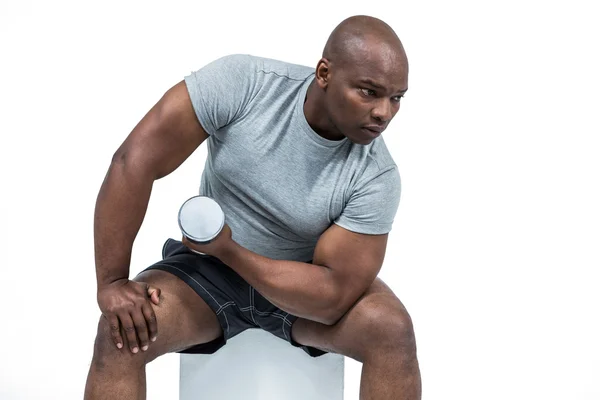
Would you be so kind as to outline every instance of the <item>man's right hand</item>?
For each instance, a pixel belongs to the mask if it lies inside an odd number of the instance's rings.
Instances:
[[[134,353],[138,352],[140,347],[145,352],[148,348],[150,340],[155,342],[157,334],[157,323],[152,304],[159,305],[160,289],[152,287],[146,283],[133,281],[124,278],[106,285],[100,286],[98,290],[98,303],[104,317],[108,320],[113,341],[119,349],[123,347],[123,339],[120,328],[124,330],[130,350]]]

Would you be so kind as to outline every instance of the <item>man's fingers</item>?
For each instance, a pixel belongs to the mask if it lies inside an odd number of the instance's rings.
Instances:
[[[157,326],[157,320],[153,308],[150,304],[147,303],[142,306],[142,311],[145,317],[148,328],[148,334],[151,341],[154,342],[156,339],[158,331]]]
[[[154,304],[157,305],[159,304],[159,298],[161,291],[159,288],[156,288],[149,286],[147,288],[148,297],[149,296]]]
[[[119,320],[116,315],[111,315],[110,317],[106,317],[109,323],[110,330],[111,334],[111,337],[115,345],[120,349],[123,347],[123,341],[120,333],[120,329]]]
[[[133,320],[138,339],[139,339],[139,344],[142,351],[147,351],[149,343],[148,332],[146,321],[145,317],[140,310],[135,310],[131,315]]]
[[[137,341],[136,329],[133,321],[131,317],[128,313],[118,315],[127,339],[129,348],[133,353],[137,353],[139,351],[139,347]]]

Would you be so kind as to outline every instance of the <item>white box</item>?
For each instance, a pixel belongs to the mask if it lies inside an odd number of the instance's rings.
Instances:
[[[180,400],[324,400],[343,400],[344,372],[344,356],[330,353],[314,358],[283,340],[261,329],[248,329],[230,340],[215,353],[210,355],[196,354],[180,354]]]

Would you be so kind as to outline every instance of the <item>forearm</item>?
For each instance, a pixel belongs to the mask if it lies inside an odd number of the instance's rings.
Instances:
[[[122,158],[112,161],[97,198],[94,216],[94,236],[96,271],[98,285],[106,284],[122,278],[128,278],[132,247],[145,215],[152,187],[153,180],[143,176],[138,172],[134,173],[131,168],[127,167],[125,160]]]
[[[242,247],[235,242],[231,242],[231,246],[219,256],[220,260],[234,270],[260,293],[272,303],[281,309],[293,315],[330,325],[336,313],[338,293],[333,277],[333,271],[326,267],[307,263],[272,259],[262,256]]]

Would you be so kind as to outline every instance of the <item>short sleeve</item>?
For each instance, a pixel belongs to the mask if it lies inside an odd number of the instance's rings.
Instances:
[[[396,165],[367,179],[359,183],[350,197],[340,216],[333,222],[344,228],[354,232],[368,234],[385,234],[391,231],[393,222],[399,205],[401,186],[400,176]]]
[[[256,70],[253,56],[236,54],[226,56],[218,59],[197,70],[184,78],[196,116],[207,133],[212,136],[218,129],[231,123],[241,116],[253,97],[256,77]]]

